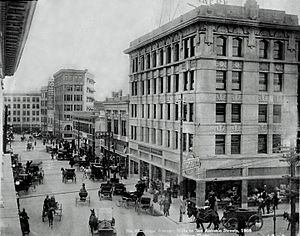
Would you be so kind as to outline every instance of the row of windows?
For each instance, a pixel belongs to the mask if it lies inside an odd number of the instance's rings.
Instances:
[[[40,108],[39,104],[22,104],[22,108],[25,109],[32,109],[30,108],[34,109],[38,109]],[[13,104],[12,108],[13,107],[15,109],[21,109],[21,104]],[[9,104],[7,106],[9,110],[11,108],[11,104]]]
[[[83,91],[83,86],[81,85],[64,85],[64,91],[73,92],[71,91],[79,92]]]
[[[226,105],[228,104],[222,103],[217,103],[216,106],[216,122],[219,123],[226,123]],[[234,123],[240,123],[241,121],[241,104],[231,104],[231,122]],[[267,123],[268,121],[268,105],[266,104],[259,104],[258,107],[258,122],[261,123]],[[281,105],[273,105],[273,123],[281,123]]]
[[[34,102],[38,102],[40,101],[40,97],[11,97],[13,98],[9,97],[4,97],[4,101],[7,102],[12,102],[10,101],[17,102],[22,102],[20,101],[26,102],[30,102],[30,101]]]
[[[126,136],[127,134],[126,124],[126,120],[121,120],[121,136]],[[113,133],[117,135],[119,134],[119,121],[116,119],[114,119],[113,128]],[[107,128],[108,132],[111,132],[112,130],[112,123],[111,119],[108,119],[107,122]]]
[[[218,155],[224,155],[226,152],[226,135],[216,135],[215,138],[215,154]],[[241,135],[231,135],[231,154],[241,154]],[[257,153],[267,153],[268,151],[268,144],[267,135],[263,134],[259,134],[258,137],[258,148]],[[276,153],[281,150],[280,149],[281,143],[281,135],[277,134],[273,134],[272,137],[272,153]]]
[[[132,59],[131,70],[133,73],[138,71],[142,71],[146,69],[154,68],[166,64],[179,61],[180,57],[180,51],[179,42],[173,44],[173,49],[171,45],[169,45],[164,48],[159,49],[141,56]],[[183,59],[195,56],[195,36],[191,37],[183,40]],[[216,54],[219,56],[228,56],[229,53],[228,48],[228,38],[224,36],[220,36],[216,38]],[[237,37],[232,39],[232,57],[243,57],[243,44],[244,38]],[[270,41],[264,39],[259,41],[259,45],[258,56],[261,59],[269,59],[271,54],[270,49]],[[273,41],[273,59],[280,60],[284,60],[284,43],[280,41]]]
[[[72,100],[77,101],[82,101],[82,95],[78,94],[73,94],[75,95],[69,94],[64,94],[64,101],[74,101]]]
[[[82,105],[76,104],[72,105],[74,104],[64,104],[64,111],[82,111]]]
[[[30,111],[29,110],[25,111],[23,110],[21,114],[21,111],[19,110],[13,110],[15,111],[10,112],[12,111],[8,111],[8,115],[12,115],[11,114],[20,116],[22,113],[23,116],[27,116],[25,115],[30,116],[31,114],[33,115],[37,115],[38,117],[40,113],[38,112],[40,111],[34,111],[36,110]]]
[[[39,117],[32,117],[32,119],[29,118],[31,117],[22,117],[22,121],[25,122],[31,122],[29,121],[35,122],[39,122],[40,118],[39,120]],[[21,122],[21,118],[19,117],[8,117],[7,120],[9,122]]]

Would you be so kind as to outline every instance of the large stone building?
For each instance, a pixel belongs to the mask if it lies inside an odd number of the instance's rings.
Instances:
[[[1,46],[0,55],[0,77],[1,81],[0,94],[0,143],[0,182],[0,234],[9,236],[12,235],[22,235],[20,224],[15,195],[14,181],[12,171],[10,154],[5,154],[3,135],[3,129],[4,121],[3,123],[4,113],[3,80],[8,76],[13,76],[16,71],[20,61],[30,28],[37,1],[0,1],[1,18],[0,29],[1,38],[0,42]]]
[[[197,205],[203,205],[208,191],[212,190],[216,191],[220,199],[226,198],[226,193],[234,187],[242,197],[242,205],[247,204],[247,198],[256,188],[260,189],[265,183],[271,191],[275,186],[284,188],[288,181],[281,178],[290,172],[287,163],[279,161],[283,155],[279,153],[282,145],[294,145],[296,140],[297,120],[297,85],[299,66],[299,52],[300,30],[297,16],[280,11],[259,8],[255,0],[247,0],[244,6],[235,6],[220,4],[199,7],[161,27],[131,42],[129,48],[125,51],[130,57],[130,124],[129,145],[130,159],[138,162],[140,175],[148,175],[152,178],[159,178],[166,182],[177,181],[180,168],[180,120],[183,119],[182,134],[184,194],[196,198]],[[296,172],[299,176],[299,166]]]
[[[47,96],[48,87],[46,86],[42,86],[41,89],[41,130],[43,134],[43,135],[47,133],[47,106],[48,94]]]
[[[4,103],[8,108],[8,115],[7,120],[8,124],[13,126],[13,131],[17,133],[24,133],[41,132],[41,93],[37,92],[32,92],[30,93],[4,93]]]
[[[94,86],[95,82],[94,80],[94,76],[86,70],[65,69],[61,69],[53,75],[54,79],[54,94],[55,98],[54,115],[54,132],[57,137],[70,140],[73,138],[72,127],[73,126],[72,119],[72,113],[78,111],[93,111],[94,95]]]

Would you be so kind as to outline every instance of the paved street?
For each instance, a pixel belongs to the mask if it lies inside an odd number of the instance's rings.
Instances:
[[[61,178],[61,167],[68,167],[68,161],[63,161],[51,160],[50,154],[45,152],[45,147],[38,140],[37,145],[33,151],[25,151],[25,142],[23,143],[16,141],[12,147],[15,153],[20,153],[22,162],[29,160],[41,160],[43,163],[43,168],[45,172],[45,182],[34,189],[30,189],[28,193],[21,193],[21,198],[20,200],[21,208],[25,208],[30,217],[31,235],[53,235],[57,236],[78,235],[89,235],[88,221],[90,213],[90,209],[99,209],[105,207],[112,207],[114,216],[116,220],[116,227],[118,235],[135,235],[139,229],[143,229],[147,235],[219,235],[221,234],[212,232],[206,233],[195,232],[195,223],[179,223],[174,220],[177,213],[174,204],[171,208],[172,217],[154,216],[144,213],[138,215],[134,210],[116,206],[117,196],[112,201],[106,200],[100,201],[97,194],[100,183],[84,179],[91,201],[90,206],[81,204],[75,207],[75,199],[83,181],[81,172],[76,172],[77,176],[77,180],[76,184],[71,182],[66,183],[62,183]],[[48,193],[51,197],[54,193],[56,200],[63,205],[62,220],[55,219],[53,229],[49,228],[47,222],[42,222],[41,215],[44,198]],[[246,235],[271,235],[273,232],[273,218],[265,218],[263,229],[259,232],[253,232]],[[277,219],[277,231],[278,235],[289,235],[286,229],[288,223],[283,221],[282,216]],[[136,180],[134,179],[128,179],[124,181],[128,190],[133,190]],[[222,235],[234,235],[236,234],[222,232]]]

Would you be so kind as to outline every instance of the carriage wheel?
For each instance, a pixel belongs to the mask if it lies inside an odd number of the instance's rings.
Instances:
[[[247,223],[247,227],[253,231],[257,231],[261,229],[263,226],[263,221],[262,217],[261,217],[258,215],[253,215],[248,219]]]
[[[238,220],[235,218],[231,218],[225,223],[224,227],[229,230],[239,229],[238,228]]]

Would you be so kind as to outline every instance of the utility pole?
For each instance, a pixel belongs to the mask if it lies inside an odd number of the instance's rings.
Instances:
[[[180,192],[179,194],[180,200],[183,196],[183,95],[181,92],[180,99],[180,159],[179,168],[180,166],[179,175],[179,182]],[[180,206],[180,209],[179,222],[182,222],[182,211]]]
[[[93,131],[92,129],[93,133],[92,136],[93,134],[93,162],[95,162],[95,117],[93,117]]]
[[[7,121],[8,111],[8,107],[9,106],[5,105],[4,115],[4,119],[3,134],[3,152],[6,153],[7,137]]]
[[[297,181],[297,177],[295,177],[295,170],[296,166],[299,161],[299,154],[297,153],[295,148],[290,148],[289,152],[283,155],[284,159],[283,161],[289,162],[288,163],[290,167],[290,176],[288,176],[290,188],[290,194],[291,214],[291,236],[296,236],[296,215],[295,217],[296,209],[296,196],[298,195],[298,191],[296,190],[295,189],[295,181]]]
[[[79,126],[80,128],[79,123],[79,117],[77,120],[77,134],[78,148],[78,152],[79,154],[80,146],[80,136],[79,133],[80,135]]]

